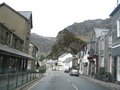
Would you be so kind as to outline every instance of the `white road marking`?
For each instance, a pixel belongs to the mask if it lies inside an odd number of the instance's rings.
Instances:
[[[72,86],[73,86],[75,90],[79,90],[73,83]]]
[[[68,79],[67,80],[70,84],[70,80]]]
[[[31,90],[34,86],[45,79],[46,78],[44,78],[40,80],[34,84],[29,88],[26,90]]]

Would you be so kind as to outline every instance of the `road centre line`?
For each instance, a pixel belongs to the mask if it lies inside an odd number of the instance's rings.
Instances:
[[[73,86],[75,90],[79,90],[73,83],[72,86]]]
[[[46,78],[43,78],[34,84],[29,88],[26,90],[30,90],[36,85],[40,82],[44,80]]]
[[[73,83],[72,86],[75,90],[79,90]],[[71,82],[70,79],[68,79],[66,80],[70,83]]]
[[[70,84],[70,80],[68,79],[67,80]]]

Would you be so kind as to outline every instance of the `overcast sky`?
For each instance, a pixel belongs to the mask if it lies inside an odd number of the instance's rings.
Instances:
[[[33,17],[33,27],[32,32],[36,33],[43,36],[49,36],[56,37],[59,31],[64,29],[66,27],[74,23],[75,22],[83,22],[84,20],[93,19],[103,19],[108,18],[110,13],[113,11],[117,4],[117,0],[0,0],[0,3],[4,2],[17,11],[32,11]]]

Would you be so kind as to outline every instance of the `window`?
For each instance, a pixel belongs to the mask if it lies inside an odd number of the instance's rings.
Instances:
[[[17,40],[15,36],[13,39],[13,48],[18,49],[16,48],[17,46]]]
[[[104,67],[104,58],[105,57],[101,56],[101,67]]]
[[[33,47],[31,47],[30,46],[29,51],[33,51]]]
[[[2,68],[3,68],[2,66],[3,62],[2,64],[3,58],[4,57],[0,56],[0,73],[2,73]]]
[[[15,72],[16,71],[16,67],[15,58],[10,58],[9,63],[9,68],[10,72]]]
[[[110,34],[108,38],[108,43],[109,47],[112,47],[112,35]]]
[[[113,55],[109,54],[109,72],[112,73],[112,56]]]
[[[5,37],[6,41],[5,39],[6,45],[8,45],[8,32],[6,30],[6,39]]]
[[[101,42],[101,49],[104,50],[105,48],[105,44],[103,39]]]
[[[120,81],[120,56],[118,56],[117,59],[117,80]]]
[[[117,21],[117,37],[120,37],[120,18],[118,18]]]

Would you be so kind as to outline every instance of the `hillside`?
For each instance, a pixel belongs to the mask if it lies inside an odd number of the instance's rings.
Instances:
[[[96,28],[103,28],[110,29],[111,25],[110,23],[110,19],[109,18],[104,20],[100,19],[92,20],[87,20],[83,22],[77,23],[75,23],[67,27],[66,27],[69,31],[82,38],[86,41],[89,41],[91,37],[92,33],[95,27]]]
[[[53,37],[45,37],[38,35],[34,33],[31,33],[31,35],[30,39],[33,43],[39,47],[40,51],[40,53],[42,53],[46,55],[48,55],[51,49],[51,48],[53,45],[56,39]]]
[[[57,39],[53,46],[50,54],[49,57],[53,58],[54,56],[54,60],[55,59],[64,53],[67,53],[65,52],[70,53],[74,55],[78,53],[83,47],[85,44],[86,46],[86,42],[85,42],[78,37],[77,36],[66,29],[63,30],[58,33]]]
[[[50,50],[52,54],[55,54],[52,56],[58,56],[63,53],[66,52],[70,51],[72,53],[76,53],[76,49],[78,49],[76,42],[76,41],[82,41],[89,42],[92,36],[92,35],[94,28],[103,28],[110,29],[111,25],[110,24],[110,19],[104,19],[106,20],[99,19],[95,19],[97,20],[88,20],[83,22],[77,23],[75,23],[67,27],[58,33],[57,37],[56,38],[52,37],[46,37],[40,36],[34,33],[31,34],[31,41],[39,47],[41,53],[43,53],[47,55],[50,53]],[[72,40],[73,40],[74,38],[75,42],[71,41]],[[52,48],[52,52],[51,50]],[[78,39],[79,37],[79,40]],[[77,48],[74,48],[75,47]]]
[[[51,57],[55,57],[56,58],[62,54],[66,52],[71,52],[69,53],[75,54],[80,51],[85,44],[90,41],[93,33],[94,28],[103,28],[110,29],[111,25],[110,24],[110,19],[100,20],[102,19],[97,19],[95,20],[88,20],[83,22],[77,23],[75,23],[67,27],[58,33],[56,40],[56,41],[53,46],[50,54]]]

